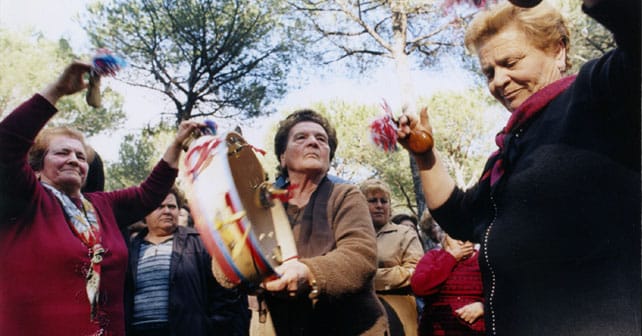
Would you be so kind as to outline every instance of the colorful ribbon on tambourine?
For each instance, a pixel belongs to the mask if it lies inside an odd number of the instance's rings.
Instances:
[[[204,142],[189,150],[186,156],[185,161],[188,167],[188,175],[192,177],[192,179],[196,179],[200,170],[203,169],[210,152],[215,149],[218,145],[222,143],[221,139],[217,137],[212,137],[212,138]],[[195,155],[198,154],[198,158],[194,164],[190,164],[193,155]]]
[[[282,235],[283,225],[276,228],[275,217],[290,230],[287,216],[277,200],[288,201],[290,193],[284,190],[275,190],[271,188],[256,154],[260,153],[264,155],[265,151],[248,144],[236,131],[217,136],[208,135],[201,131],[195,133],[195,138],[188,146],[183,173],[185,177],[185,187],[190,199],[190,205],[195,224],[208,251],[212,257],[212,270],[218,282],[225,287],[233,287],[242,283],[257,287],[264,278],[274,274],[275,267],[284,260],[291,260],[296,253],[294,239],[276,239]],[[282,241],[293,242],[284,245]]]

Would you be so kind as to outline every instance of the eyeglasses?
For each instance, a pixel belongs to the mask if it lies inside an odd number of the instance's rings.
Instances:
[[[368,198],[367,201],[368,203],[375,204],[378,202],[380,202],[382,204],[388,204],[389,201],[385,198]]]

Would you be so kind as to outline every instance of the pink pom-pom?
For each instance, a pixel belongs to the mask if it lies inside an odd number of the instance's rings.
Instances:
[[[387,152],[391,152],[397,150],[397,127],[390,115],[385,115],[381,117],[376,119],[371,123],[369,127],[371,139],[375,145]]]
[[[375,145],[387,152],[397,151],[397,123],[394,119],[391,107],[390,107],[385,99],[382,100],[381,106],[385,114],[371,123],[369,127],[371,138]]]

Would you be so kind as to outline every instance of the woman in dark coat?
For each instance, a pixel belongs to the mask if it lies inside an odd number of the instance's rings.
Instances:
[[[420,168],[423,188],[431,212],[440,224],[453,238],[481,243],[480,259],[485,295],[485,319],[487,333],[491,335],[640,335],[640,0],[600,1],[584,0],[583,10],[614,33],[618,47],[599,58],[586,63],[576,76],[562,77],[568,67],[569,32],[559,12],[543,2],[533,8],[520,8],[506,2],[483,12],[471,22],[466,35],[466,46],[477,54],[491,94],[512,114],[508,124],[495,138],[499,148],[490,158],[479,183],[467,191],[457,188],[436,151],[414,155]],[[431,130],[425,109],[418,119],[412,116],[402,117],[399,136],[405,139],[411,129]]]

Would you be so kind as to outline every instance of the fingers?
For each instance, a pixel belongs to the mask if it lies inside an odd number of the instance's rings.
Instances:
[[[89,85],[88,81],[84,79],[84,75],[90,72],[91,68],[91,65],[87,63],[79,61],[73,61],[65,70],[61,76],[58,81],[59,86],[64,88],[63,91],[64,94],[71,94],[82,90],[88,87]]]
[[[74,60],[69,67],[71,72],[78,72],[82,74],[89,72],[91,69],[91,64],[86,62],[78,61],[80,60]]]
[[[286,288],[287,286],[287,280],[282,278],[277,278],[277,279],[266,282],[263,285],[266,290],[271,291],[280,291]]]
[[[471,311],[468,307],[469,306],[465,306],[455,311],[457,315],[458,313],[459,318],[465,321],[470,324],[472,324],[475,320]]]
[[[299,288],[299,283],[309,281],[310,275],[309,267],[295,259],[291,261],[287,262],[276,268],[276,272],[281,276],[274,280],[264,283],[265,289],[269,291],[280,291],[287,290],[291,296],[295,296],[297,291]]]
[[[427,107],[423,107],[420,112],[419,117],[419,121],[420,123],[425,129],[430,131],[431,133],[432,131],[431,126],[429,121],[429,117]]]
[[[418,155],[422,155],[432,150],[434,143],[432,135],[432,129],[429,122],[428,112],[426,106],[420,110],[419,118],[412,115],[404,114],[399,118],[398,122],[397,136],[399,143],[413,154]]]
[[[416,119],[413,115],[404,114],[399,118],[398,122],[398,126],[397,133],[399,139],[402,140],[406,138],[410,133],[412,129],[412,126],[416,125]]]
[[[483,304],[480,302],[476,302],[469,304],[458,309],[455,312],[459,318],[465,321],[470,324],[474,323],[478,319],[483,315]]]
[[[56,80],[47,86],[41,93],[45,99],[47,99],[54,106],[60,98],[64,96],[73,94],[82,90],[88,87],[88,83],[84,78],[84,76],[91,68],[89,64],[78,61],[74,61],[66,67]]]
[[[195,131],[206,126],[204,123],[190,120],[188,120],[181,122],[179,126],[178,131],[176,135],[176,142],[181,143],[186,139]]]
[[[263,283],[266,290],[275,292],[280,291],[286,290],[292,293],[296,293],[298,286],[298,279],[293,274],[293,272],[284,272],[280,277],[274,280]]]

